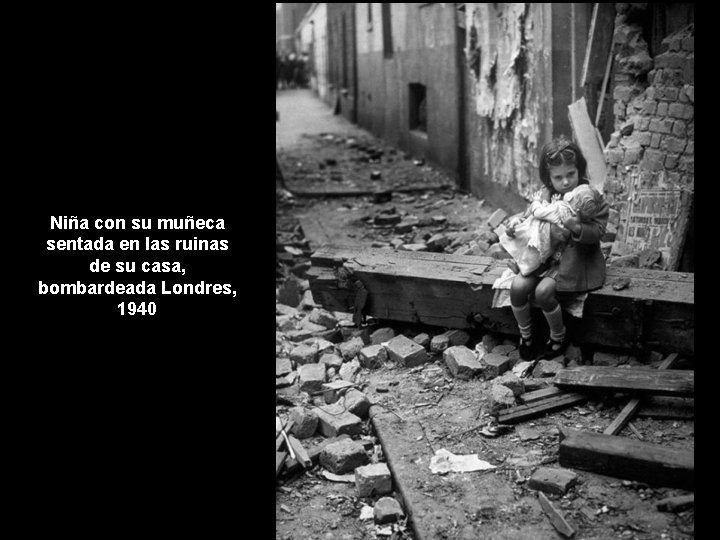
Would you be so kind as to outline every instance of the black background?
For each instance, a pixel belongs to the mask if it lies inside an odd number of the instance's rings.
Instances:
[[[6,267],[13,273],[5,282],[5,298],[12,298],[5,356],[11,392],[9,422],[15,466],[20,477],[15,499],[45,516],[29,525],[78,532],[143,529],[163,532],[200,526],[206,534],[219,523],[204,516],[238,505],[239,466],[257,458],[239,434],[255,438],[255,425],[273,422],[269,412],[258,419],[253,413],[260,361],[270,370],[271,333],[256,333],[263,317],[257,306],[269,303],[272,295],[270,245],[273,216],[270,159],[271,109],[255,119],[255,110],[271,108],[269,88],[271,50],[257,47],[262,39],[243,29],[236,14],[174,11],[123,13],[34,14],[20,30],[10,56],[10,137],[5,152],[13,164],[5,176]],[[183,282],[230,283],[238,295],[74,296],[38,295],[38,283],[121,282]],[[219,252],[121,252],[119,239],[145,237],[227,239],[231,249]],[[91,274],[88,264],[97,258],[103,261],[128,260],[180,261],[187,274]],[[134,231],[129,228],[131,218],[185,218],[224,218],[226,230]],[[47,238],[113,238],[115,251],[46,251]],[[122,301],[155,301],[158,310],[155,316],[120,316],[117,304]],[[50,230],[50,217],[63,215],[90,219],[90,230]],[[127,218],[127,231],[97,231],[92,224],[97,217]],[[270,8],[246,8],[244,17],[255,18],[269,34]],[[268,536],[273,491],[268,477],[265,492]],[[247,483],[255,473],[251,471],[242,475]],[[264,290],[265,303],[256,302]]]

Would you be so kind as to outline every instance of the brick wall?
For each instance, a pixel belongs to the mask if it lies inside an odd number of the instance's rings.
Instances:
[[[608,174],[604,187],[607,198],[614,210],[611,219],[618,232],[618,239],[623,238],[624,217],[628,202],[628,195],[632,188],[671,188],[680,187],[694,191],[694,26],[690,24],[666,37],[662,42],[663,49],[651,59],[640,25],[628,21],[635,19],[629,11],[634,7],[648,4],[615,4],[618,11],[615,25],[614,44],[615,59],[613,71],[614,132],[605,150]],[[613,248],[614,255],[628,253],[620,241]]]

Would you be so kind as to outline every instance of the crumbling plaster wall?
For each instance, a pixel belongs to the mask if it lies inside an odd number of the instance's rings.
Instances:
[[[616,4],[617,15],[615,23],[614,42],[613,94],[615,131],[605,149],[608,172],[604,187],[606,198],[612,205],[611,224],[617,227],[617,239],[623,239],[628,199],[634,189],[644,188],[680,189],[694,193],[694,26],[690,24],[666,37],[662,42],[664,49],[651,58],[639,24],[637,12],[648,8],[646,4]],[[612,250],[619,255],[627,250],[619,240]]]
[[[469,78],[468,115],[476,116],[465,120],[469,127],[467,136],[469,169],[472,191],[483,197],[487,191],[499,186],[527,198],[534,191],[541,187],[537,174],[537,150],[549,137],[551,126],[551,98],[549,83],[550,48],[545,46],[550,22],[547,4],[515,3],[498,4],[478,3],[466,5],[467,46],[466,51]]]

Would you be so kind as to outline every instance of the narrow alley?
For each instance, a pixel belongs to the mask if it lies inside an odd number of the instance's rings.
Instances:
[[[694,138],[691,74],[663,55],[685,57],[692,48],[692,11],[669,8],[666,28],[639,31],[637,8],[619,4],[277,4],[292,7],[297,51],[307,57],[306,83],[278,83],[276,95],[276,539],[556,539],[685,539],[694,537],[694,283],[692,245],[692,150],[685,141],[677,156],[671,148],[682,137]],[[383,57],[387,89],[393,67],[402,65],[403,43],[418,39],[410,24],[442,34],[446,22],[467,46],[484,43],[474,30],[495,25],[493,12],[543,24],[579,14],[597,23],[575,50],[586,49],[587,78],[591,79],[601,19],[611,28],[604,38],[616,51],[609,76],[604,55],[597,88],[612,83],[615,90],[581,100],[553,91],[548,109],[556,126],[570,135],[588,159],[589,184],[609,202],[608,222],[595,240],[605,270],[602,285],[558,298],[567,336],[555,354],[547,310],[531,295],[528,310],[535,342],[548,345],[542,354],[524,344],[511,293],[519,261],[508,251],[509,240],[541,184],[536,157],[545,140],[530,140],[517,116],[505,121],[467,119],[465,135],[454,129],[448,108],[446,122],[413,98],[438,97],[431,78],[416,96],[417,83],[409,83],[410,118],[396,111],[396,96],[367,91],[375,76],[361,65],[370,46]],[[348,55],[334,59],[333,44],[345,51],[344,38],[331,36],[345,16],[356,33],[382,29],[374,43],[354,35]],[[528,85],[539,85],[545,71],[537,67],[531,28],[526,26]],[[645,143],[645,120],[669,126],[656,147]],[[611,102],[604,115],[592,110],[592,140],[576,120],[605,99]],[[452,131],[447,143],[483,147],[454,153],[437,140]],[[429,70],[440,43],[425,35]],[[486,73],[483,56],[460,71]],[[482,90],[471,89],[462,99],[483,101]],[[669,77],[660,90],[652,90],[660,79],[652,64]],[[631,101],[656,96],[654,109]],[[341,67],[353,51],[357,70]],[[509,61],[500,38],[498,64]],[[543,100],[533,89],[518,99]],[[502,104],[501,83],[498,79],[494,105]],[[676,81],[686,99],[667,91]],[[519,106],[517,114],[535,114],[532,107]],[[641,48],[651,63],[639,68]],[[634,95],[627,100],[618,89],[628,86]],[[481,119],[487,111],[479,107],[471,113]],[[655,164],[656,153],[664,152],[662,166]],[[644,72],[631,80],[624,70]],[[632,69],[623,59],[636,54]],[[677,116],[667,116],[672,99]],[[554,108],[568,112],[562,120]]]

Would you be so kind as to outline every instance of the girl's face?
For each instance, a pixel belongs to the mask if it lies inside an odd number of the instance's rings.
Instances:
[[[579,179],[579,175],[577,167],[572,164],[561,164],[563,165],[551,166],[548,167],[549,174],[554,190],[561,194],[564,194],[574,189],[578,185]]]

